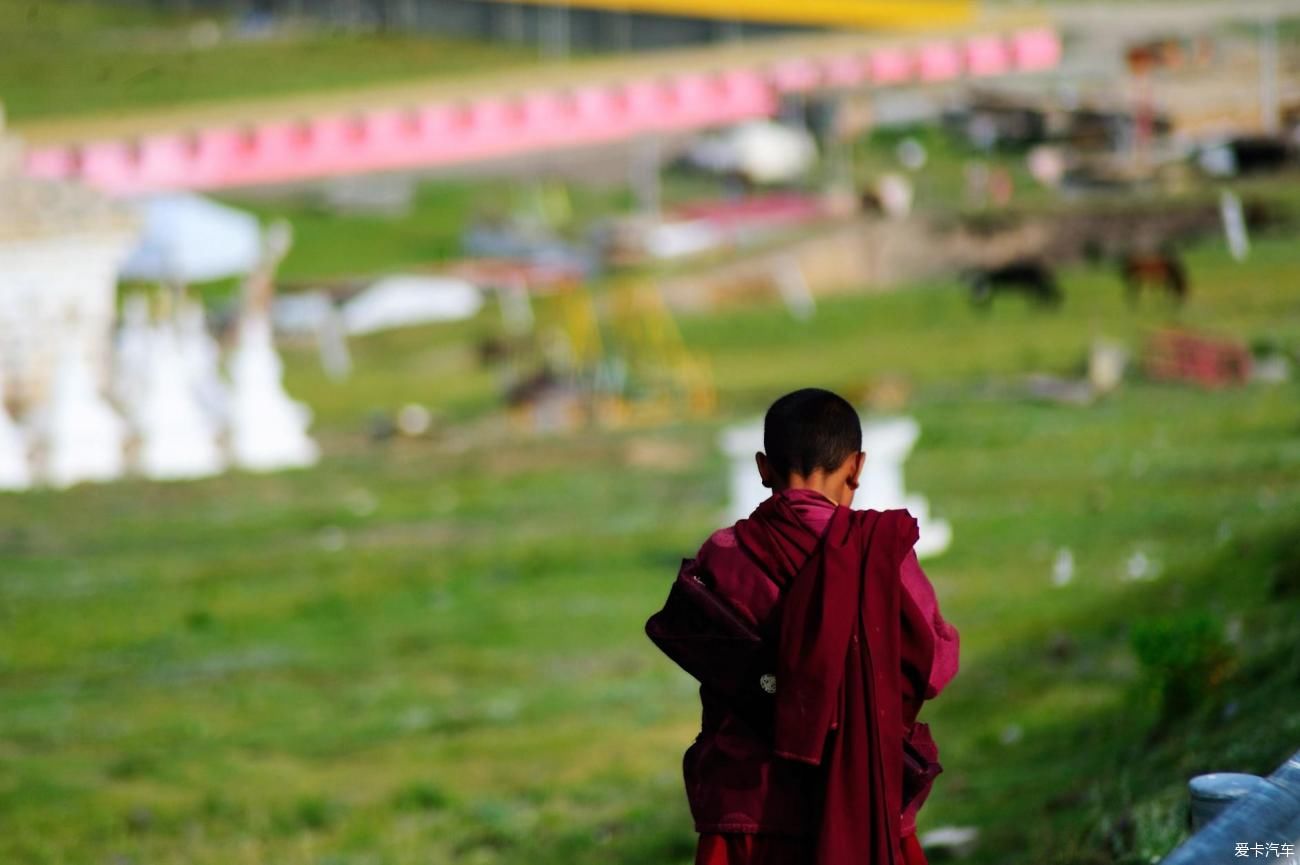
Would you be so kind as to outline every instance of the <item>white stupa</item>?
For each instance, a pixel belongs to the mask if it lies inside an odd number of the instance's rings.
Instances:
[[[16,491],[30,488],[32,481],[27,452],[26,440],[21,429],[15,424],[5,408],[3,391],[0,387],[0,490]]]
[[[120,478],[124,472],[124,449],[126,425],[99,391],[83,351],[73,342],[64,348],[48,397],[33,413],[32,424],[34,442],[43,455],[40,464],[40,474],[45,481],[56,487],[67,487],[83,481],[106,481]]]
[[[202,304],[193,300],[183,300],[180,305],[177,321],[177,335],[179,352],[192,390],[200,405],[214,427],[219,430],[226,425],[229,408],[229,392],[221,374],[219,345],[207,328]]]
[[[13,417],[26,419],[36,408],[47,404],[66,349],[76,344],[94,378],[109,365],[117,291],[117,269],[134,242],[139,223],[125,205],[77,182],[53,180],[34,176],[26,170],[27,156],[20,139],[6,133],[3,109],[0,105],[0,347],[0,371]]]
[[[863,469],[860,489],[854,505],[878,509],[906,508],[919,524],[920,537],[915,547],[918,558],[939,555],[951,545],[952,531],[949,522],[931,518],[928,499],[924,496],[905,491],[903,465],[920,435],[920,424],[909,416],[878,420],[863,424],[863,449],[867,455]]]
[[[218,428],[204,410],[195,391],[175,329],[167,323],[154,329],[151,335],[148,368],[134,421],[139,439],[135,467],[143,476],[159,480],[205,477],[219,473],[224,467],[224,460],[217,441]]]
[[[138,410],[144,394],[150,360],[152,329],[148,299],[143,293],[135,293],[124,298],[122,306],[121,322],[116,335],[113,362],[112,396],[128,416],[133,416]]]
[[[310,411],[287,395],[282,386],[282,365],[273,345],[269,319],[264,314],[245,315],[241,322],[238,343],[230,360],[231,394],[229,417],[230,445],[233,461],[241,467],[257,471],[268,471],[315,464],[319,455],[318,447],[306,433],[310,420]]]
[[[951,542],[952,528],[946,521],[933,519],[930,514],[928,500],[923,496],[907,492],[904,485],[903,464],[920,434],[919,424],[909,416],[863,422],[863,449],[866,454],[860,485],[854,500],[854,509],[877,509],[906,508],[919,523],[920,538],[915,547],[918,558],[935,556],[946,550]],[[761,420],[727,428],[721,436],[721,446],[730,459],[730,504],[727,520],[734,521],[748,516],[771,492],[763,486],[755,464],[754,453],[763,449],[763,428]]]

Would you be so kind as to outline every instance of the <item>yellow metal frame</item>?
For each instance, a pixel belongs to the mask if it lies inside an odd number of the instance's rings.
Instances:
[[[796,2],[789,0],[569,0],[562,2],[543,0],[522,0],[533,5],[561,8],[565,7],[765,23],[891,29],[903,29],[963,24],[973,20],[976,12],[976,0],[800,0]]]

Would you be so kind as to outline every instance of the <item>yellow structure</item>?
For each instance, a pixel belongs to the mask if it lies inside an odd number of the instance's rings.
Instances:
[[[710,415],[717,405],[711,367],[707,360],[687,347],[657,285],[650,280],[636,280],[611,288],[609,298],[611,305],[611,323],[630,361],[633,375],[648,393],[650,405],[656,404],[670,414],[679,416],[682,412],[698,416]]]
[[[565,428],[580,426],[583,416],[603,427],[619,427],[668,422],[688,416],[707,416],[716,409],[716,395],[709,360],[688,349],[656,284],[649,280],[626,280],[607,287],[596,296],[588,286],[578,286],[551,299],[549,323],[539,329],[539,337],[552,350],[543,352],[558,373],[576,385],[568,398]],[[524,426],[534,418],[526,411],[516,412],[516,421]]]
[[[538,6],[563,6],[615,12],[626,12],[773,24],[882,29],[902,29],[957,25],[971,21],[975,14],[975,0],[802,0],[795,2],[788,0],[568,0],[562,3],[545,0],[523,0]]]

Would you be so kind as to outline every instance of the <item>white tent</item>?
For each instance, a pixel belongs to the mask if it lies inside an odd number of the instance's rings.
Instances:
[[[767,120],[746,122],[702,138],[690,151],[688,158],[701,168],[718,173],[740,172],[756,183],[771,183],[792,181],[806,173],[812,166],[817,154],[816,144],[807,130]]]
[[[125,279],[156,281],[202,282],[247,274],[256,266],[261,254],[261,231],[257,219],[252,215],[193,194],[181,193],[155,196],[134,201],[144,227],[139,242],[121,269],[120,276]]]
[[[342,313],[345,330],[349,334],[362,334],[392,328],[431,322],[471,318],[484,303],[481,294],[472,284],[460,279],[436,276],[394,275],[380,280],[344,304]]]

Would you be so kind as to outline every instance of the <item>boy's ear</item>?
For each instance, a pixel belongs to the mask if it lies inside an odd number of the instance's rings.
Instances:
[[[755,455],[756,465],[764,487],[771,488],[771,484],[770,469],[765,454],[759,450]]]
[[[849,458],[854,462],[846,480],[847,485],[852,489],[856,490],[860,482],[859,480],[860,474],[865,463],[865,452],[861,451]]]

